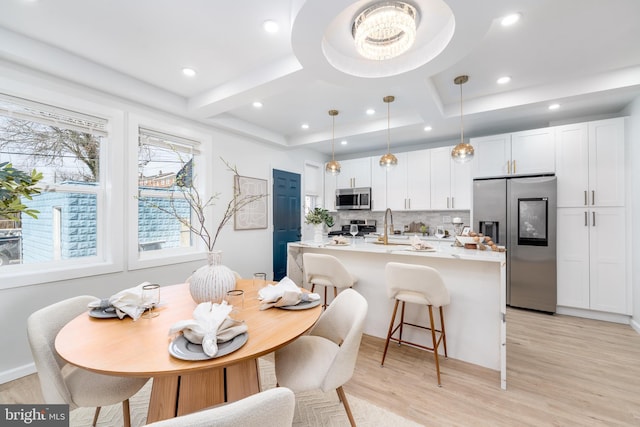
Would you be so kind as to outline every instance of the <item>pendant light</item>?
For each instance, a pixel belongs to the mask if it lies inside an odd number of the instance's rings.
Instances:
[[[462,75],[455,78],[454,81],[455,84],[460,86],[460,114],[461,132],[461,136],[460,143],[455,146],[451,152],[451,156],[453,160],[460,163],[464,163],[469,161],[473,159],[474,153],[474,149],[472,145],[464,142],[463,113],[462,85],[468,81],[468,75]]]
[[[387,145],[387,153],[382,156],[379,161],[379,165],[384,168],[388,171],[395,167],[398,162],[397,157],[390,153],[390,103],[395,100],[395,96],[386,96],[382,99],[386,104],[387,102],[388,116]]]
[[[339,162],[335,160],[334,153],[335,126],[335,117],[339,114],[338,110],[329,110],[328,113],[332,118],[333,122],[332,123],[332,160],[326,164],[326,173],[334,176],[340,174],[341,166]]]

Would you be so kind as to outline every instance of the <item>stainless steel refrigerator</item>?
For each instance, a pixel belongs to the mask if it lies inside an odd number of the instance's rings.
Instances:
[[[556,219],[557,201],[555,176],[534,176],[530,177],[475,179],[473,185],[473,229],[491,237],[496,244],[507,246],[507,304],[511,306],[555,313],[557,296],[556,261]]]

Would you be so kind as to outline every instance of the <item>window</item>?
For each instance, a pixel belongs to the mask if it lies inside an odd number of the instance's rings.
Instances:
[[[197,243],[189,229],[192,214],[190,206],[184,196],[184,190],[188,192],[194,177],[194,164],[198,159],[199,152],[196,148],[199,142],[141,127],[138,133],[138,207],[138,253],[143,257],[148,254],[142,253],[161,251],[170,252],[180,248],[194,248]],[[183,222],[179,221],[176,216],[183,218]]]
[[[37,219],[23,214],[16,222],[0,221],[0,252],[4,253],[0,267],[25,264],[70,263],[81,258],[88,260],[101,260],[105,258],[104,225],[100,224],[104,200],[101,160],[108,140],[107,120],[100,118],[0,93],[0,162],[10,162],[14,168],[27,172],[35,169],[45,176],[37,185],[44,190],[32,200],[22,200],[27,207],[38,210]]]

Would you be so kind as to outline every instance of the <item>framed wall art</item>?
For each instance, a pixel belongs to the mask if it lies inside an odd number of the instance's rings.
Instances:
[[[267,185],[267,180],[237,175],[235,178],[236,198],[236,208],[234,214],[234,230],[240,230],[263,229],[267,228],[268,210]]]

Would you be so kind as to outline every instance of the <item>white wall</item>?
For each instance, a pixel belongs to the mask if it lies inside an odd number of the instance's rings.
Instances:
[[[33,94],[36,98],[63,99],[71,96],[122,110],[126,121],[129,114],[141,115],[196,130],[211,136],[212,141],[210,165],[213,169],[213,190],[222,194],[215,207],[212,223],[216,224],[233,193],[233,174],[226,169],[219,157],[236,166],[241,175],[268,180],[268,192],[272,193],[272,168],[303,174],[305,159],[323,164],[326,157],[308,149],[291,149],[265,144],[165,113],[112,96],[69,83],[62,80],[0,61],[0,90],[12,94]],[[125,261],[122,271],[61,282],[49,282],[33,285],[0,290],[0,335],[5,343],[0,360],[0,384],[35,371],[26,336],[26,319],[33,312],[40,308],[68,297],[85,294],[106,297],[124,288],[148,281],[166,285],[181,283],[197,268],[205,262],[204,254],[202,260],[138,270],[127,270]],[[215,248],[223,251],[223,263],[247,278],[256,271],[272,272],[272,237],[271,198],[269,198],[268,229],[235,231],[232,222],[228,223],[218,240]],[[121,137],[111,138],[112,143],[137,144],[137,141],[128,141],[125,131]],[[122,251],[127,252],[126,242],[121,241]],[[123,218],[124,230],[128,227],[127,218]],[[110,349],[105,342],[105,352]]]
[[[631,220],[627,222],[633,226],[629,237],[632,243],[632,254],[640,254],[640,166],[638,166],[640,157],[640,97],[638,97],[627,107],[626,112],[629,116],[626,132],[626,137],[631,166],[628,183],[631,187],[630,191],[631,199]],[[634,329],[640,333],[640,264],[636,255],[632,263],[632,298],[633,312],[631,324]]]

